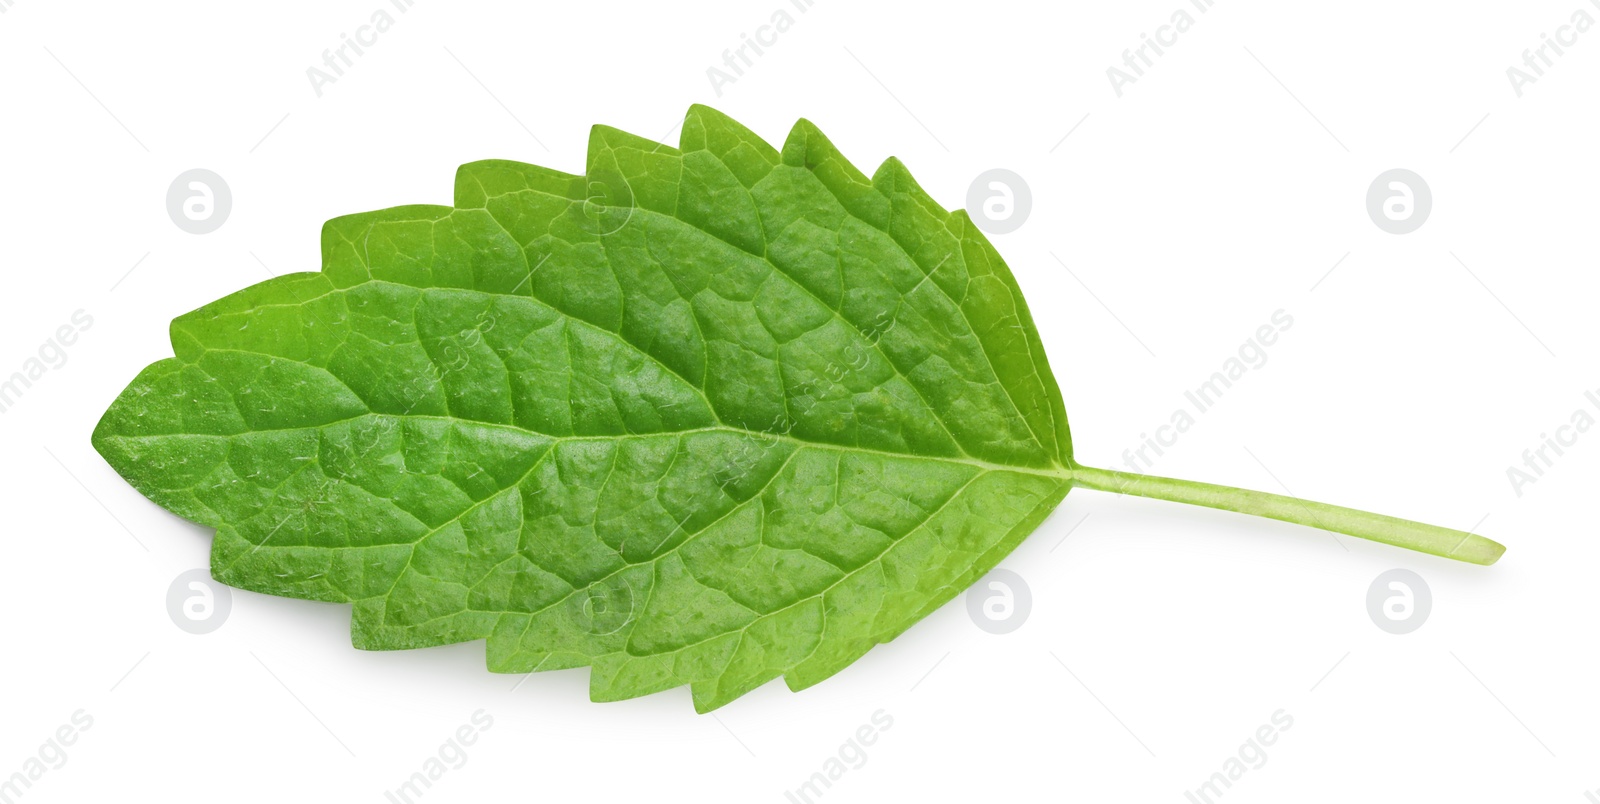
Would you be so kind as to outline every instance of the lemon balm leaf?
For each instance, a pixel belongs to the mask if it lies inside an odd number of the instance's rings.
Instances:
[[[213,529],[212,574],[223,583],[274,595],[352,604],[353,643],[364,649],[400,649],[485,639],[490,670],[511,673],[589,666],[594,700],[620,700],[688,684],[698,711],[709,711],[780,675],[796,691],[825,679],[951,599],[1011,552],[1076,485],[1265,515],[1485,564],[1502,548],[1478,536],[1257,492],[1082,467],[1074,462],[1063,399],[1017,281],[967,215],[939,207],[894,158],[867,177],[805,120],[776,148],[713,109],[690,109],[677,148],[601,126],[593,129],[582,176],[509,161],[472,162],[457,173],[453,206],[408,206],[338,218],[323,227],[321,271],[277,277],[177,318],[170,329],[174,356],[149,365],[112,404],[93,434],[94,446],[131,485],[164,508]]]

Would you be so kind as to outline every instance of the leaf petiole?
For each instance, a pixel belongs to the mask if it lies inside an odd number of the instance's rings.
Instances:
[[[1074,486],[1110,492],[1179,502],[1264,517],[1326,530],[1447,558],[1483,565],[1493,564],[1505,551],[1505,546],[1480,535],[1293,497],[1206,483],[1073,465],[1071,482]]]

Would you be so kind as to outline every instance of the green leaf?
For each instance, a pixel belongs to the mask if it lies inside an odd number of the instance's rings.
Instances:
[[[828,677],[949,600],[1007,555],[1066,495],[1070,444],[1062,401],[1021,294],[1009,270],[964,214],[943,211],[892,158],[869,180],[807,121],[796,125],[780,152],[719,112],[696,106],[684,122],[680,150],[600,126],[591,135],[586,178],[513,162],[487,161],[460,168],[453,207],[410,206],[333,220],[323,230],[323,272],[278,277],[178,318],[171,327],[175,357],[150,365],[114,403],[93,435],[97,450],[140,491],[167,509],[214,529],[213,575],[240,589],[354,604],[353,641],[364,649],[410,648],[486,638],[490,669],[513,673],[591,665],[595,700],[619,700],[689,683],[698,710],[711,710],[781,674],[797,690]]]
[[[149,365],[116,400],[93,433],[95,448],[139,491],[170,511],[216,530],[211,571],[220,582],[269,594],[353,604],[353,643],[364,649],[400,649],[486,639],[489,669],[510,674],[590,665],[594,700],[618,700],[689,684],[697,710],[709,711],[780,675],[796,691],[829,677],[957,595],[1014,549],[1076,485],[1161,497],[1296,521],[1468,560],[1483,560],[1483,538],[1281,497],[1075,465],[1062,398],[1017,281],[965,213],[944,211],[893,158],[865,177],[811,123],[799,121],[779,151],[715,110],[691,108],[677,149],[602,126],[593,129],[584,177],[502,160],[466,164],[456,177],[454,206],[409,206],[335,219],[323,228],[323,270],[275,278],[177,318],[170,331],[175,356]]]

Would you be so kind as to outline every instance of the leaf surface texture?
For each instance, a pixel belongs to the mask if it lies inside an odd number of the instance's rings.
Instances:
[[[174,320],[172,357],[148,366],[115,401],[93,434],[96,449],[143,494],[174,513],[215,529],[213,575],[226,584],[276,595],[353,604],[353,642],[365,649],[400,649],[486,639],[489,669],[510,674],[590,665],[594,700],[627,698],[688,684],[698,710],[711,710],[780,675],[796,690],[828,677],[951,599],[1008,554],[1067,494],[1071,449],[1063,403],[1019,287],[998,254],[964,214],[941,209],[893,158],[867,178],[804,120],[778,150],[717,111],[691,108],[677,149],[602,126],[592,130],[585,176],[500,160],[462,166],[452,206],[409,206],[339,218],[324,226],[321,271],[276,277]]]

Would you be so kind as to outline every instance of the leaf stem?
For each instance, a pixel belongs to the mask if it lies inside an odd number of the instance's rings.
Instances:
[[[1097,490],[1179,502],[1264,517],[1322,529],[1447,558],[1483,565],[1493,564],[1505,552],[1505,547],[1494,541],[1475,534],[1288,496],[1205,483],[1075,465],[1072,469],[1072,485]]]

